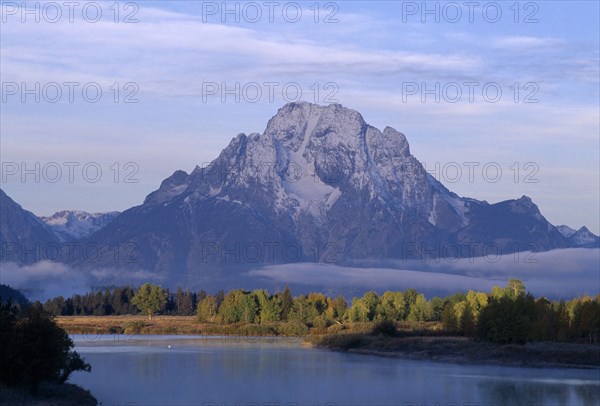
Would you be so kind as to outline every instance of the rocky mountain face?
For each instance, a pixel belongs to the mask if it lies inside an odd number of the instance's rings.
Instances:
[[[84,211],[72,210],[64,210],[55,213],[51,216],[40,218],[53,232],[61,242],[72,241],[86,237],[104,227],[117,216],[120,212],[96,213],[88,213]]]
[[[382,131],[367,124],[359,113],[336,104],[324,106],[301,102],[287,104],[269,121],[263,134],[240,134],[205,168],[196,167],[191,173],[177,171],[163,182],[157,190],[148,195],[143,204],[125,211],[103,228],[81,241],[102,246],[135,246],[136,266],[149,270],[169,272],[196,272],[208,264],[257,264],[304,261],[339,262],[345,260],[379,258],[419,258],[494,255],[527,250],[547,250],[572,246],[571,242],[543,217],[536,205],[527,196],[494,204],[457,196],[432,177],[411,153],[406,137],[389,126]],[[114,252],[105,252],[94,265],[114,265]]]
[[[74,211],[64,211],[39,219],[1,192],[2,261],[29,263],[42,259],[52,259],[90,268],[132,268],[174,274],[207,275],[209,271],[227,266],[260,265],[302,261],[336,263],[365,259],[420,259],[510,254],[516,251],[538,251],[570,247],[597,247],[599,239],[584,227],[577,231],[565,226],[555,227],[545,219],[536,205],[526,196],[493,204],[455,195],[431,176],[411,153],[405,135],[388,126],[382,131],[367,124],[359,113],[336,104],[324,106],[301,102],[287,104],[269,121],[263,134],[240,134],[205,168],[196,167],[191,173],[177,171],[167,179],[138,206],[121,213],[92,214]],[[22,248],[32,246],[58,246],[60,256],[53,252],[21,255]]]
[[[59,242],[57,238],[47,226],[32,213],[25,210],[8,196],[4,191],[0,189],[0,257],[2,262],[16,262],[22,264],[31,264],[46,259],[55,252]]]
[[[565,225],[561,225],[556,227],[568,240],[573,247],[590,248],[600,248],[600,238],[591,232],[584,226],[577,230],[576,230]]]

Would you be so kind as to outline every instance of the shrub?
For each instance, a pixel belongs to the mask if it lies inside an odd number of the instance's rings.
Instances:
[[[384,336],[391,337],[395,336],[397,332],[396,327],[394,322],[388,320],[384,320],[375,324],[372,329],[371,334],[374,335],[380,335]]]
[[[124,331],[126,335],[135,334],[141,334],[144,327],[146,327],[146,323],[142,321],[134,321],[127,323],[127,324]]]
[[[279,334],[287,336],[300,336],[307,335],[309,331],[308,327],[304,323],[292,321],[293,322],[289,322],[281,324],[279,328]]]

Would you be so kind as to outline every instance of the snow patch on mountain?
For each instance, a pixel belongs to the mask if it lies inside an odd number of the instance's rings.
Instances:
[[[61,242],[75,240],[86,237],[99,230],[109,224],[120,212],[96,213],[89,213],[84,211],[74,210],[65,210],[54,213],[52,216],[40,217],[40,220],[48,226]]]
[[[599,237],[594,234],[587,229],[587,227],[583,226],[572,235],[569,239],[574,246],[578,247],[582,247],[592,245],[598,243]]]
[[[568,238],[570,237],[578,231],[566,225],[559,225],[554,227],[565,237]]]

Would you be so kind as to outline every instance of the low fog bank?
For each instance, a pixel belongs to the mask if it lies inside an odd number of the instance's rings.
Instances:
[[[1,263],[0,274],[0,283],[8,285],[20,291],[31,301],[39,300],[43,301],[60,295],[67,297],[77,293],[81,294],[94,290],[100,290],[110,286],[130,285],[137,286],[145,282],[159,283],[165,280],[164,275],[160,275],[141,270],[127,271],[104,268],[90,271],[76,269],[64,264],[46,261],[42,261],[31,265],[23,266],[13,263]]]
[[[537,296],[545,296],[551,298],[570,298],[586,294],[593,295],[600,293],[600,249],[562,249],[539,253],[524,253],[496,258],[478,258],[401,261],[358,261],[349,266],[326,264],[303,263],[267,266],[250,272],[251,275],[262,277],[277,281],[281,284],[323,286],[331,289],[354,292],[372,289],[378,291],[414,288],[431,296],[449,294],[470,289],[489,292],[494,285],[504,286],[511,277],[523,280],[528,290]]]
[[[441,296],[471,289],[489,292],[494,285],[504,286],[511,277],[523,280],[528,290],[537,296],[545,296],[553,299],[578,297],[585,294],[594,295],[600,293],[600,249],[563,249],[533,254],[525,253],[497,258],[481,258],[399,261],[356,261],[349,264],[291,263],[250,268],[246,267],[209,269],[204,266],[195,273],[157,273],[141,270],[98,269],[90,271],[75,269],[63,264],[44,261],[23,267],[13,263],[0,264],[0,283],[7,284],[23,292],[29,299],[42,301],[60,295],[68,297],[75,293],[83,293],[112,286],[131,285],[136,287],[146,282],[156,283],[172,289],[179,287],[197,292],[203,290],[213,293],[218,290],[267,288],[271,292],[280,291],[288,284],[295,294],[319,291],[332,295],[342,294],[348,298],[361,295],[368,290],[374,290],[380,293],[386,290],[402,290],[413,287],[431,297],[436,295]]]

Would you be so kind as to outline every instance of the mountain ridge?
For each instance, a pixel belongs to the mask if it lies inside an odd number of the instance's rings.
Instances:
[[[50,216],[41,216],[38,218],[47,225],[61,242],[74,241],[88,236],[104,227],[117,216],[121,213],[117,211],[98,213],[91,213],[80,210],[61,210]]]
[[[505,252],[536,248],[540,250],[569,247],[569,241],[543,217],[535,204],[527,197],[493,204],[456,195],[430,175],[412,154],[406,136],[389,126],[381,131],[367,124],[359,113],[338,104],[323,106],[301,102],[285,104],[269,121],[263,133],[238,134],[206,168],[197,167],[189,173],[179,170],[164,180],[158,189],[148,195],[141,205],[126,211],[108,226],[91,236],[102,241],[136,241],[142,252],[142,259],[148,253],[154,259],[144,264],[154,269],[163,269],[167,263],[176,268],[192,270],[207,262],[222,262],[225,250],[274,242],[291,245],[302,251],[298,259],[323,258],[323,251],[334,244],[340,258],[420,257],[432,249],[418,245],[443,246],[466,244],[469,255],[483,255],[483,248],[474,245],[495,244]],[[274,262],[285,261],[283,252],[277,252],[270,257]],[[157,243],[158,234],[169,235],[164,244]],[[498,221],[497,216],[508,216],[512,221]],[[434,255],[445,255],[441,248]],[[501,229],[502,233],[491,231],[494,227]]]
[[[366,123],[360,113],[337,104],[322,106],[305,102],[284,104],[268,122],[263,133],[238,134],[207,167],[197,166],[189,173],[179,169],[163,180],[156,190],[148,194],[142,203],[121,213],[88,235],[82,235],[78,240],[81,244],[102,247],[135,246],[135,261],[116,261],[114,250],[102,250],[94,262],[78,259],[77,263],[83,267],[130,266],[158,272],[201,273],[212,266],[307,261],[340,263],[346,259],[464,257],[532,250],[539,251],[578,246],[594,247],[595,235],[580,229],[566,238],[564,228],[559,229],[546,220],[535,203],[528,196],[494,203],[458,196],[434,178],[412,154],[406,135],[388,126],[382,131]]]

